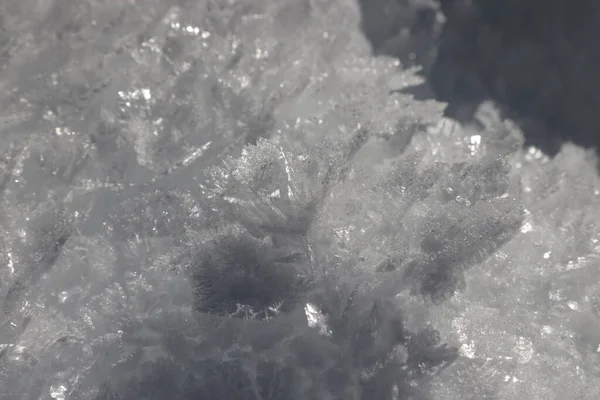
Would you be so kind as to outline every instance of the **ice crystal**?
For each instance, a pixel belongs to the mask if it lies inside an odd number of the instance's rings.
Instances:
[[[596,264],[599,239],[593,218],[600,189],[590,156],[569,145],[553,160],[534,149],[520,150],[521,134],[488,103],[480,108],[478,126],[462,126],[441,116],[443,103],[418,101],[403,89],[420,82],[414,70],[388,57],[374,57],[360,30],[359,7],[348,0],[222,1],[171,2],[153,1],[119,3],[55,1],[0,5],[0,64],[2,153],[0,157],[0,258],[5,268],[0,269],[0,386],[3,398],[110,399],[393,399],[486,397],[490,392],[503,398],[596,397],[581,390],[597,370],[594,363],[599,343]],[[570,385],[551,378],[567,371]]]

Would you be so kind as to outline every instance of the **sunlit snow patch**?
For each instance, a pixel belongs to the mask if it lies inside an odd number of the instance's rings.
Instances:
[[[60,400],[65,400],[65,396],[67,389],[64,385],[61,385],[57,386],[52,386],[50,389],[50,395],[53,399]]]
[[[326,322],[326,318],[317,307],[310,303],[306,303],[304,308],[305,314],[307,318],[308,324],[310,327],[319,329],[320,333],[325,335],[329,335],[332,333],[327,326]]]

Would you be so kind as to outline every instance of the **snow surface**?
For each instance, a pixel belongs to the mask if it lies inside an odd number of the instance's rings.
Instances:
[[[475,123],[460,125],[442,116],[445,103],[415,100],[405,89],[421,83],[416,69],[391,57],[375,56],[361,29],[361,8],[351,0],[260,0],[136,1],[4,0],[0,5],[0,248],[0,400],[8,399],[441,399],[600,399],[600,276],[598,272],[600,188],[594,153],[567,143],[553,159],[525,144],[522,132],[487,102],[478,107]]]

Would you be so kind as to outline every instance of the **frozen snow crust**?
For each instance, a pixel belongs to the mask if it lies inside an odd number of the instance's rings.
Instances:
[[[480,108],[478,126],[460,126],[441,117],[443,103],[419,102],[397,90],[419,83],[412,72],[390,58],[374,58],[360,33],[358,7],[350,0],[69,2],[48,0],[1,3],[3,49],[0,58],[2,158],[1,162],[0,399],[481,399],[598,399],[598,331],[597,216],[600,188],[592,154],[568,145],[552,160],[534,148],[522,149],[522,135],[487,103]]]

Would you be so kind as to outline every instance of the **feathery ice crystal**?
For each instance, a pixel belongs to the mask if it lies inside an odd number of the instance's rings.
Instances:
[[[600,343],[595,331],[597,278],[592,279],[598,237],[590,214],[599,206],[591,187],[599,187],[596,176],[580,176],[590,162],[576,149],[565,147],[557,159],[549,161],[535,151],[519,151],[519,133],[483,114],[485,129],[453,126],[441,118],[442,103],[416,101],[400,90],[419,81],[390,58],[374,58],[359,31],[358,7],[350,0],[208,1],[127,3],[89,2],[89,7],[56,1],[35,9],[24,23],[6,27],[15,38],[3,63],[2,157],[0,163],[2,264],[0,271],[0,386],[6,399],[42,398],[81,399],[381,399],[466,398],[465,393],[502,398],[550,398],[563,390],[547,378],[540,390],[543,363],[557,353],[570,369],[572,382],[583,383],[597,372],[589,349]],[[562,310],[558,317],[541,306],[545,294]],[[498,371],[506,372],[510,383],[528,382],[529,386],[506,386]],[[15,9],[0,4],[2,15],[17,18]],[[557,337],[570,346],[565,354]]]

